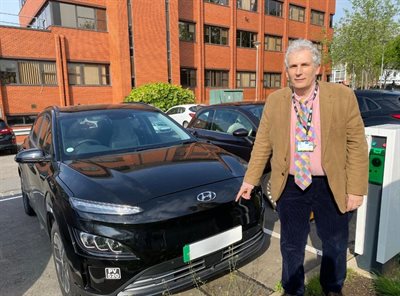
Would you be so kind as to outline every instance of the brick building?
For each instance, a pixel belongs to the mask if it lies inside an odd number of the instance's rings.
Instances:
[[[0,117],[5,118],[16,129],[30,124],[34,115],[47,106],[53,104],[64,106],[79,104],[121,102],[133,87],[151,82],[162,81],[189,87],[193,90],[199,103],[208,103],[209,91],[218,88],[243,88],[244,100],[265,99],[270,92],[287,84],[283,63],[284,52],[291,40],[301,38],[312,40],[322,48],[322,40],[333,35],[332,21],[335,10],[335,0],[120,0],[116,1],[98,0],[21,0],[20,27],[0,26]],[[322,65],[320,79],[329,80],[329,66]]]

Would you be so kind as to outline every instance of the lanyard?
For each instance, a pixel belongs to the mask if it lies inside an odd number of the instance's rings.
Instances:
[[[313,95],[311,99],[312,103],[310,110],[309,109],[306,125],[303,124],[303,121],[301,117],[300,116],[296,103],[294,91],[292,91],[292,99],[293,105],[297,118],[299,122],[306,132],[307,133],[305,133],[307,137],[311,127],[311,125],[313,114],[313,103],[316,97],[318,90],[318,82],[316,82],[316,84]],[[308,101],[307,99],[304,103],[305,107],[307,105]],[[300,101],[299,104],[302,104]]]

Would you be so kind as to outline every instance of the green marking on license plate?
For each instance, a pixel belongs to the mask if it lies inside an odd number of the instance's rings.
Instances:
[[[185,264],[193,260],[212,253],[222,249],[242,239],[242,227],[241,225],[226,231],[205,239],[194,243],[185,245],[183,248],[183,260]]]

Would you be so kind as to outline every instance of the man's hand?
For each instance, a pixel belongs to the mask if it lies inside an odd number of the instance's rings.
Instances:
[[[348,194],[347,205],[347,212],[352,211],[356,209],[362,205],[364,197],[359,195]]]
[[[255,186],[248,183],[244,182],[243,182],[241,187],[236,197],[235,201],[238,202],[242,196],[245,199],[249,200],[251,197],[251,191],[252,191],[254,187]]]

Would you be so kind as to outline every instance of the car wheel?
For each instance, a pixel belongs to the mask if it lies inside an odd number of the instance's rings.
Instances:
[[[71,272],[69,266],[68,260],[66,255],[65,250],[58,226],[56,222],[54,222],[52,227],[51,234],[51,241],[54,261],[56,269],[57,276],[60,288],[63,296],[74,296],[79,295],[74,292],[74,288],[73,283],[71,279]]]
[[[22,192],[22,197],[24,209],[25,213],[29,216],[35,216],[35,213],[33,209],[30,204],[29,199],[27,195],[23,190]]]
[[[189,123],[186,121],[184,121],[182,125],[184,128],[188,128],[187,127]]]

